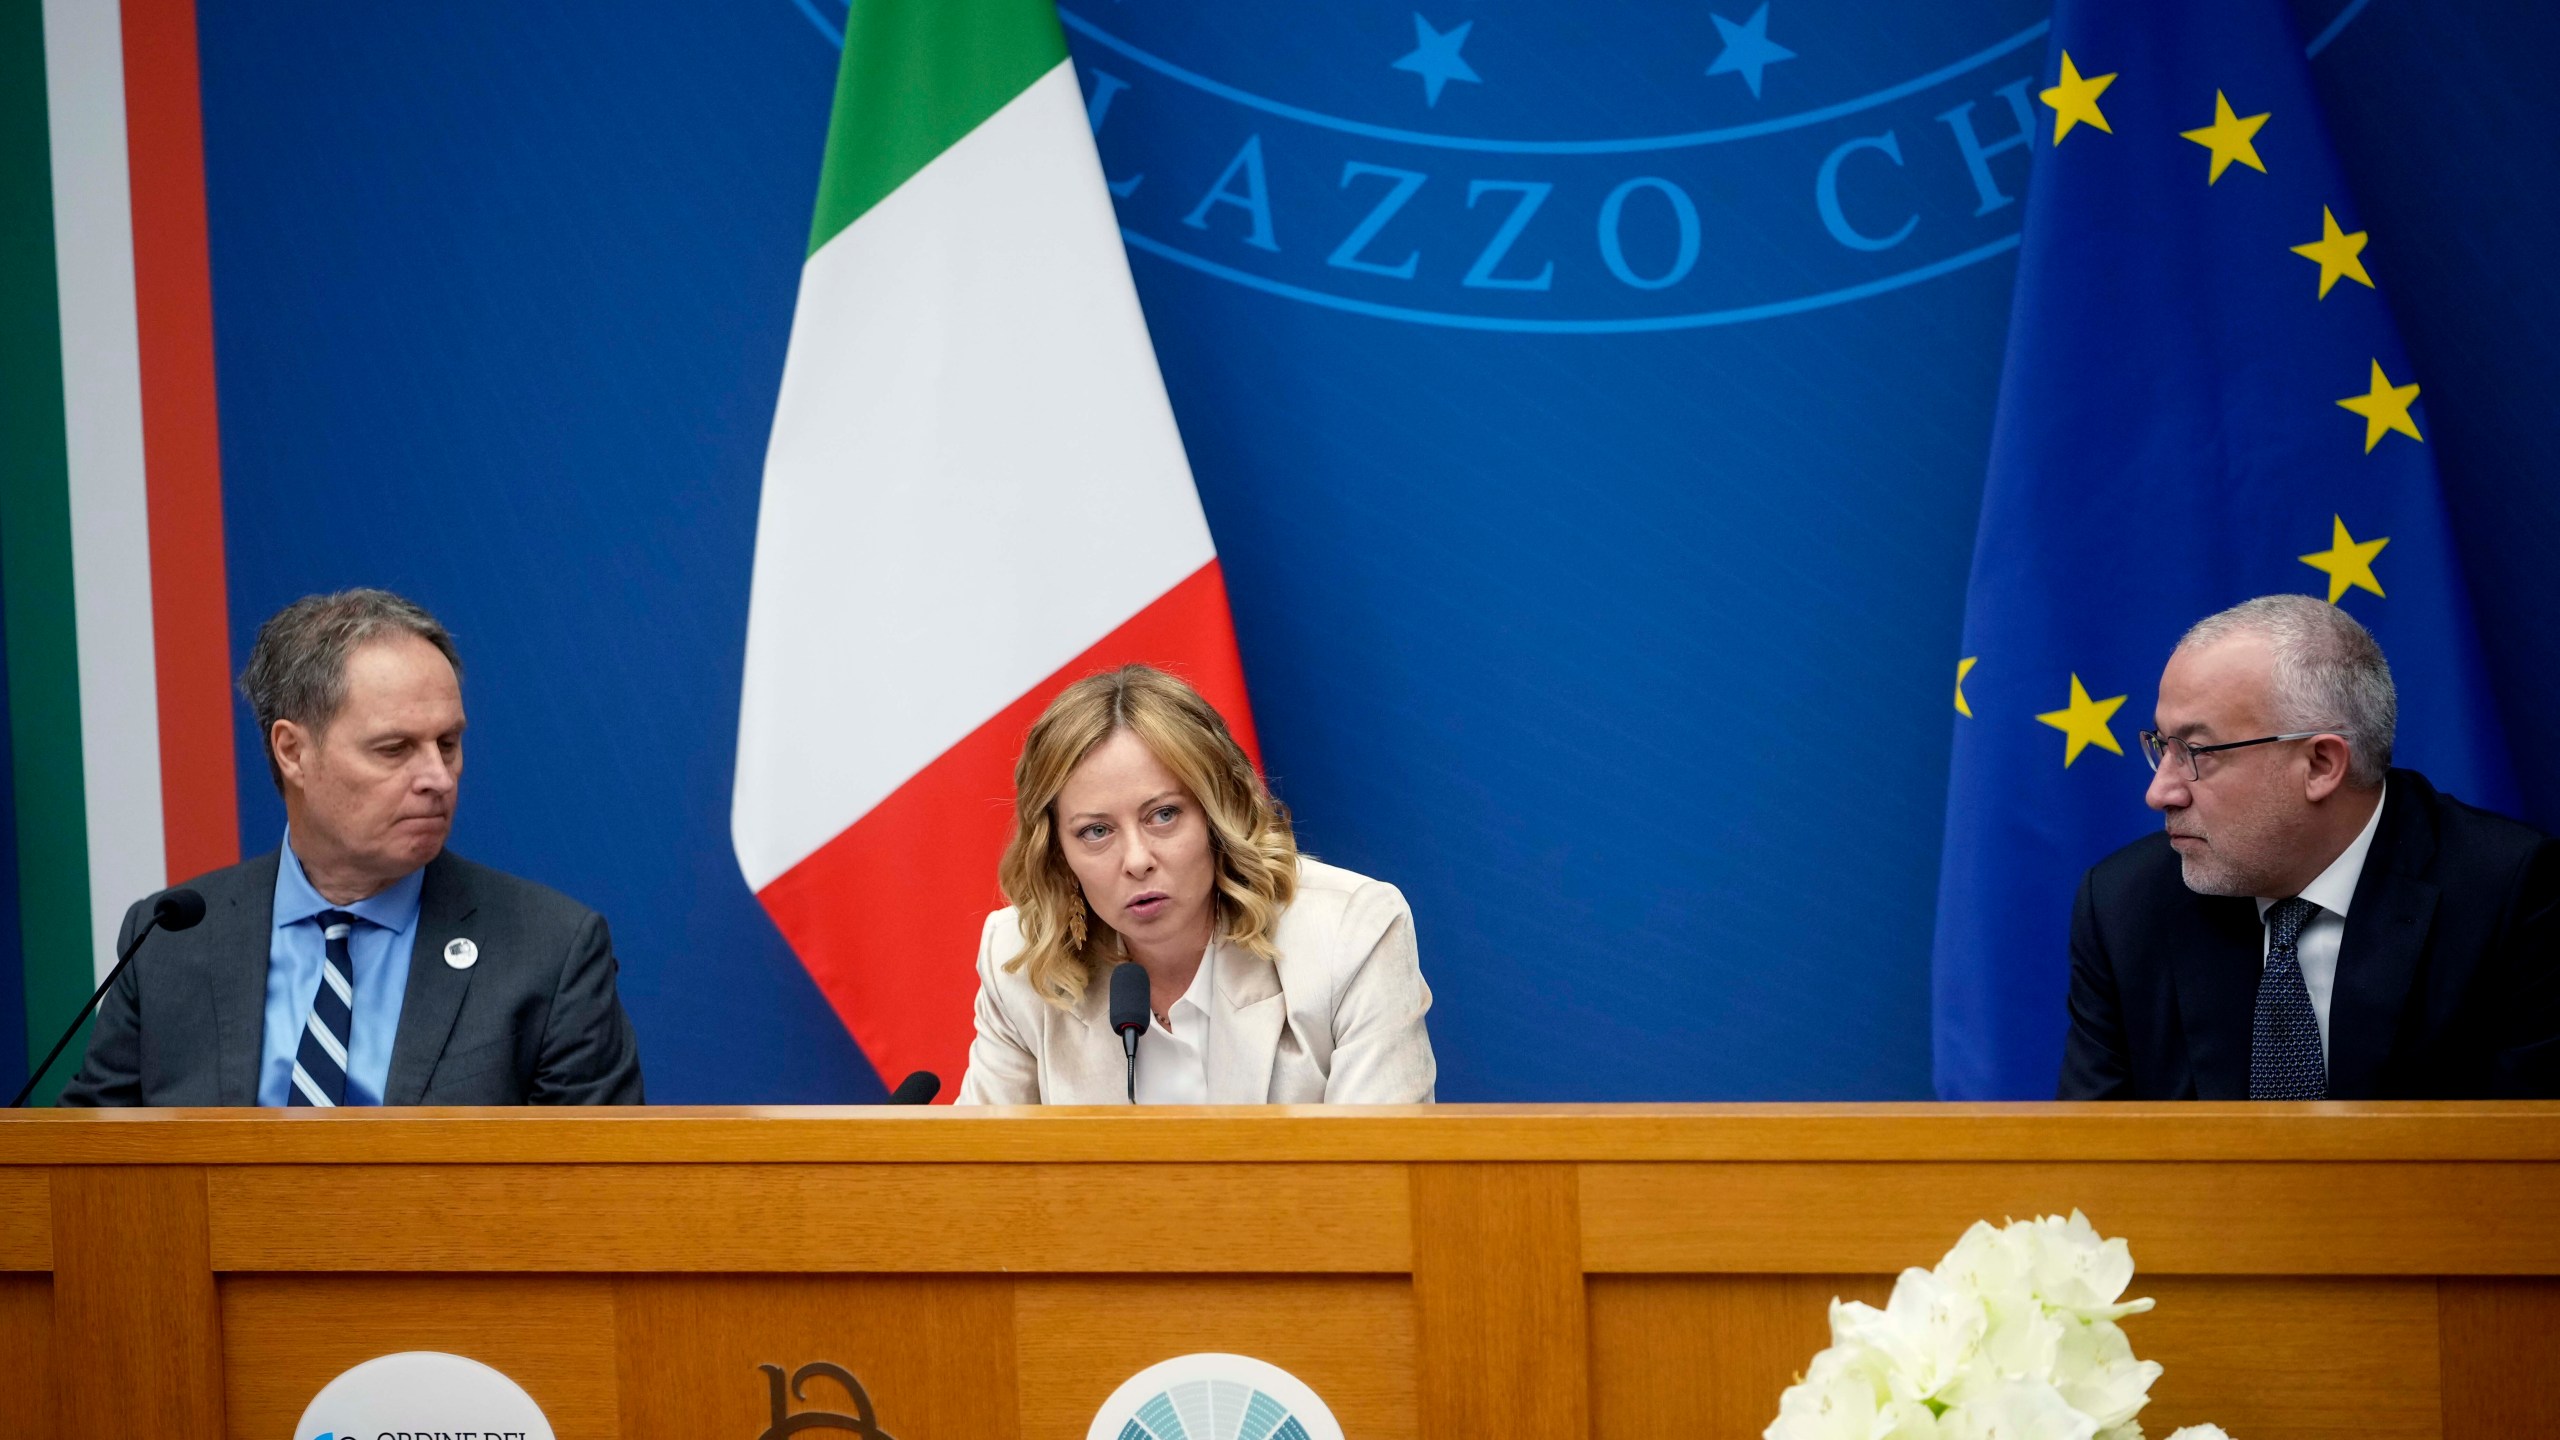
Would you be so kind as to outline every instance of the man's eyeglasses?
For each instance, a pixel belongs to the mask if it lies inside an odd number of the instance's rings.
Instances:
[[[2192,782],[2201,780],[2199,757],[2220,752],[2279,742],[2297,740],[2338,733],[2334,731],[2294,732],[2214,745],[2196,746],[2176,737],[2147,730],[2137,733],[2144,755],[2153,771],[2158,772],[2166,764],[2183,768]]]

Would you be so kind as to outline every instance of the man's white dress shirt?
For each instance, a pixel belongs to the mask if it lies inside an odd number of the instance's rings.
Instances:
[[[1208,1104],[1210,1021],[1215,982],[1214,944],[1203,958],[1188,989],[1164,1017],[1165,1023],[1152,1025],[1140,1040],[1135,1091],[1136,1104]]]
[[[2325,1062],[2328,1056],[2331,1004],[2346,918],[2387,798],[2387,786],[2359,835],[2322,873],[2302,889],[2299,896],[2319,908],[2296,937],[2297,960],[2314,1009]],[[2255,901],[2262,924],[2262,970],[2271,938],[2263,927],[2267,911],[2284,897],[2260,897]],[[1141,1089],[1145,1084],[1142,1064]]]

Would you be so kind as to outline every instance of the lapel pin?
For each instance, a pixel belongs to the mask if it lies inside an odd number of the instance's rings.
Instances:
[[[457,970],[467,970],[474,966],[478,958],[478,950],[475,942],[467,938],[458,938],[449,942],[443,952],[444,961],[450,967]]]

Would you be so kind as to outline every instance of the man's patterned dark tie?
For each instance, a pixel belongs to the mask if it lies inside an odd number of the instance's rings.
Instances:
[[[2297,945],[2301,931],[2320,908],[2296,896],[2276,903],[2265,915],[2270,940],[2256,996],[2251,1057],[2250,1097],[2261,1100],[2299,1100],[2327,1098],[2327,1073],[2317,1019],[2298,960]]]

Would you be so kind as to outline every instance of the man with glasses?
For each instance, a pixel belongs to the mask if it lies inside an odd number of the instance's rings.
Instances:
[[[2560,1093],[2560,845],[2523,825],[2441,795],[2416,771],[2389,768],[2398,706],[2389,668],[2373,636],[2342,610],[2305,595],[2257,598],[2199,622],[2181,641],[2161,677],[2154,729],[2140,736],[2154,774],[2145,799],[2166,824],[2090,869],[2074,903],[2069,1029],[2058,1091],[2061,1099],[2337,1099],[2544,1096]]]

